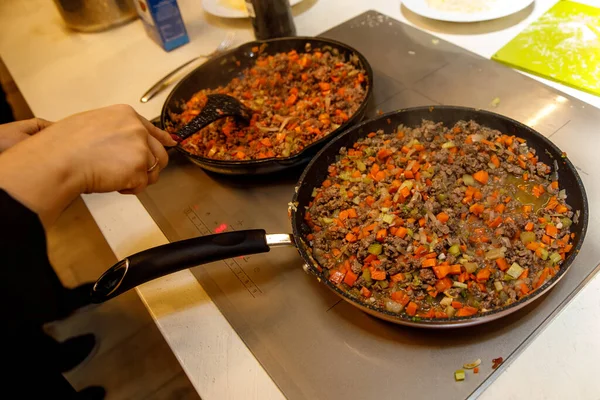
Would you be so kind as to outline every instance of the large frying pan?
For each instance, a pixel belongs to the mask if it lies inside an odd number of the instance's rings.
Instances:
[[[323,148],[306,168],[299,181],[292,203],[297,205],[291,212],[293,234],[266,234],[264,230],[247,230],[200,237],[168,244],[141,252],[122,260],[110,269],[97,281],[92,294],[95,302],[102,302],[145,282],[176,271],[212,261],[238,256],[267,252],[273,247],[285,245],[295,245],[305,262],[305,270],[345,300],[362,310],[379,318],[399,324],[428,328],[441,328],[469,326],[491,321],[514,312],[539,298],[553,287],[568,271],[582,244],[586,232],[589,212],[584,187],[573,165],[552,142],[532,129],[512,119],[491,112],[461,107],[442,106],[438,107],[420,107],[393,112],[365,122],[350,129]],[[576,210],[580,210],[580,219],[570,227],[575,234],[573,249],[564,262],[560,271],[533,294],[509,305],[484,314],[467,317],[456,317],[449,319],[426,319],[414,320],[410,317],[378,309],[349,295],[323,276],[311,254],[311,248],[303,238],[310,232],[304,220],[304,211],[311,200],[313,188],[318,187],[327,176],[327,166],[334,163],[341,147],[351,147],[356,141],[369,133],[380,129],[389,132],[399,125],[418,126],[423,119],[442,122],[447,126],[452,126],[459,120],[472,120],[505,133],[526,139],[529,145],[536,149],[539,159],[549,165],[557,161],[560,187],[566,189],[568,203]]]
[[[203,89],[213,89],[227,84],[234,78],[239,76],[243,70],[254,65],[259,53],[255,51],[258,47],[264,53],[273,54],[295,50],[299,53],[305,52],[306,45],[310,44],[311,48],[330,49],[334,52],[344,55],[346,60],[356,59],[357,66],[366,71],[366,78],[365,82],[367,93],[356,112],[345,123],[325,137],[311,144],[300,152],[285,158],[269,158],[257,160],[243,160],[239,161],[219,160],[194,155],[177,145],[177,149],[196,165],[213,172],[230,175],[262,174],[271,173],[305,164],[322,148],[324,144],[349,127],[357,123],[364,117],[368,103],[372,95],[373,75],[371,67],[363,55],[351,47],[331,39],[308,37],[292,37],[249,42],[242,45],[206,62],[194,70],[179,82],[169,95],[164,103],[160,119],[163,128],[174,124],[170,115],[182,112],[182,107],[194,94]]]

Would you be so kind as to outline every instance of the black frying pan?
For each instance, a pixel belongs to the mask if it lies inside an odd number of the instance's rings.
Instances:
[[[300,152],[285,158],[270,158],[258,160],[243,160],[239,161],[219,160],[198,156],[190,153],[178,145],[178,150],[194,163],[203,168],[213,172],[230,175],[263,174],[276,172],[285,169],[305,164],[322,148],[324,144],[349,127],[357,123],[364,117],[368,103],[372,95],[373,74],[370,65],[363,55],[351,47],[331,39],[308,37],[294,37],[248,42],[206,62],[194,70],[179,82],[171,92],[164,103],[160,119],[162,127],[173,125],[170,114],[182,112],[182,107],[194,94],[203,89],[211,89],[225,85],[240,75],[241,71],[254,65],[259,53],[252,50],[258,48],[268,54],[273,54],[295,50],[299,53],[304,53],[307,43],[314,49],[319,48],[323,50],[329,49],[333,52],[339,52],[348,60],[354,56],[357,60],[357,66],[366,71],[366,80],[367,94],[357,110],[345,123],[325,137],[311,144]]]
[[[267,235],[264,230],[239,231],[201,237],[172,243],[147,250],[124,259],[111,268],[97,281],[92,294],[96,302],[102,302],[145,282],[192,266],[237,256],[268,252],[272,246],[295,245],[306,264],[305,269],[341,297],[360,309],[377,317],[399,324],[430,328],[438,328],[468,326],[491,321],[514,312],[537,299],[549,290],[565,275],[580,249],[586,232],[589,212],[584,187],[573,165],[552,142],[532,129],[514,120],[491,112],[461,107],[441,106],[413,108],[390,113],[357,125],[335,139],[319,152],[306,168],[297,185],[297,191],[292,201],[297,207],[291,211],[293,235],[285,234]],[[566,189],[568,202],[574,209],[580,211],[579,221],[570,227],[574,233],[573,249],[564,262],[559,272],[534,293],[512,304],[481,315],[443,319],[422,319],[418,320],[376,308],[349,295],[323,276],[311,254],[311,249],[303,238],[310,232],[303,218],[306,207],[312,199],[313,188],[318,187],[327,177],[327,166],[334,163],[341,147],[350,147],[359,139],[374,131],[381,129],[390,132],[400,124],[418,127],[423,119],[442,122],[447,126],[452,126],[459,120],[474,120],[480,124],[527,140],[529,146],[535,148],[541,162],[551,165],[557,160],[560,187]]]

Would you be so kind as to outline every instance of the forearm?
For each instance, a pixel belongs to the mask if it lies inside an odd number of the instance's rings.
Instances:
[[[18,144],[0,154],[0,187],[28,208],[38,215],[44,226],[49,226],[60,214],[79,194],[79,188],[73,173],[69,168],[68,164],[60,152],[54,151],[52,141],[40,134]]]

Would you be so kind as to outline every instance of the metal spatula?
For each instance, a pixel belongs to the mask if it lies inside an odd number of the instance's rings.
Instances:
[[[228,95],[220,94],[207,95],[207,101],[204,107],[199,114],[190,121],[190,122],[177,132],[171,135],[176,142],[181,142],[208,125],[220,119],[227,117],[234,117],[239,121],[247,124],[251,118],[252,111],[236,99]]]

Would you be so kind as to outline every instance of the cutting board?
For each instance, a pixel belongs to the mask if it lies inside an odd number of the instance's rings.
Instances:
[[[600,8],[571,1],[564,0],[559,2],[495,54],[492,59],[524,71],[600,96]]]

